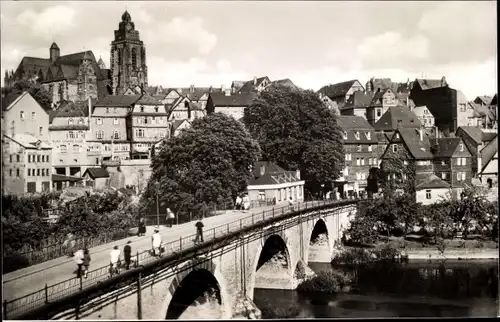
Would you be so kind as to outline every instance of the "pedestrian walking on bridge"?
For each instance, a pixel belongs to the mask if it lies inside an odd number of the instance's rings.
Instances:
[[[159,230],[155,229],[157,230],[154,230],[154,235],[153,233],[152,240],[153,256],[161,256],[161,246],[162,242],[161,237],[159,233]]]
[[[77,278],[80,278],[82,273],[82,267],[84,263],[84,253],[82,249],[78,250],[74,253],[74,258],[77,265]]]
[[[114,246],[113,250],[110,253],[110,275],[112,276],[119,273],[120,259],[121,252],[120,251],[118,247],[119,246]]]
[[[127,243],[124,247],[124,251],[123,249],[124,255],[125,267],[127,271],[129,269],[131,261],[131,252],[132,252],[130,244],[131,244],[131,241],[127,241]]]
[[[83,259],[84,274],[84,278],[87,278],[88,274],[88,271],[91,259],[88,248],[84,248],[83,253],[84,258]]]
[[[204,242],[203,235],[203,229],[204,225],[200,219],[195,225],[196,227],[196,233],[195,244],[201,241],[202,244]]]

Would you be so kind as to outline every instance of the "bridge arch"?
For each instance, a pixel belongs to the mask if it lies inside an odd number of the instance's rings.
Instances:
[[[310,230],[306,236],[306,240],[304,256],[304,260],[306,264],[310,262],[328,262],[330,258],[333,251],[333,244],[332,240],[336,237],[332,236],[335,234],[334,228],[329,225],[327,219],[321,217],[314,222],[314,224],[310,225]]]
[[[254,291],[255,287],[258,287],[261,282],[266,280],[266,278],[271,279],[278,277],[283,277],[285,284],[287,281],[292,283],[293,272],[295,268],[293,264],[293,260],[286,237],[282,231],[265,237],[255,253],[251,274],[250,282],[247,289],[247,296],[251,299],[253,299]]]
[[[164,302],[164,319],[196,319],[201,318],[226,319],[231,318],[231,303],[224,277],[216,265],[210,260],[201,261],[196,259],[185,263],[184,268],[179,268],[179,272],[172,279],[169,285],[167,295]]]

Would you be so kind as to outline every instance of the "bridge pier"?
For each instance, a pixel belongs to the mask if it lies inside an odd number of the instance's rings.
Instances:
[[[233,314],[232,319],[261,319],[261,311],[250,298],[243,294],[239,294],[236,299],[234,303]]]

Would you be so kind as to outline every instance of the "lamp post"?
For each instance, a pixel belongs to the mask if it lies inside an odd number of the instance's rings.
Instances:
[[[157,228],[159,228],[159,223],[160,219],[159,214],[159,192],[160,184],[157,180],[154,184],[156,192],[156,201],[157,219]]]

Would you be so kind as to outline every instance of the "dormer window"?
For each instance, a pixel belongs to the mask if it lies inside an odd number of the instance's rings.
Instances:
[[[109,108],[106,108],[106,113],[109,113]]]
[[[365,133],[365,135],[367,139],[367,140],[371,140],[371,134],[372,133],[369,132]]]
[[[399,133],[396,133],[395,136],[396,139],[399,139],[400,138]]]
[[[84,123],[84,122],[83,118],[80,118],[78,122],[79,125],[83,125]]]
[[[355,137],[358,141],[360,138],[360,133],[358,132],[355,133]]]
[[[156,113],[158,113],[159,109],[157,106],[154,108]]]
[[[73,120],[71,117],[68,121],[69,126],[70,125],[73,125]]]
[[[346,140],[347,140],[347,131],[343,131],[343,139]]]

